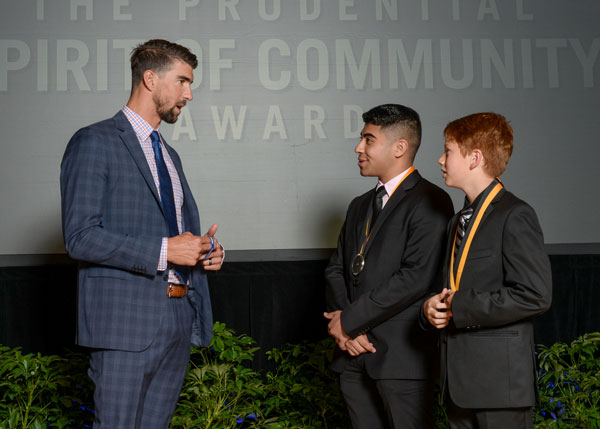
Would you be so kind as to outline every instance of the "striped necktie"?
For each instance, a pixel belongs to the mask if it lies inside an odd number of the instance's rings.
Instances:
[[[457,226],[456,243],[454,251],[455,258],[457,257],[458,251],[465,235],[471,217],[472,217],[474,210],[470,207],[461,211],[459,217],[459,221]]]

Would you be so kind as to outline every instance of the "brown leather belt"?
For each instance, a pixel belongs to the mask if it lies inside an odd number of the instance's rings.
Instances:
[[[186,296],[188,292],[189,288],[187,285],[173,284],[169,284],[167,290],[167,296],[170,298],[182,298]]]

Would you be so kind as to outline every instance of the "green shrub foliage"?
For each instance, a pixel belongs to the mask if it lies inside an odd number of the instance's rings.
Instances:
[[[0,346],[0,429],[16,428],[21,429],[44,429],[48,426],[53,428],[80,427],[93,419],[91,410],[85,405],[91,402],[92,391],[91,384],[86,374],[86,370],[88,358],[84,354],[70,353],[64,358],[52,355],[48,356],[37,354],[22,354],[20,349]]]
[[[305,427],[316,428],[343,428],[348,426],[344,402],[339,389],[337,377],[329,368],[335,344],[332,340],[328,339],[315,343],[305,343],[297,345],[288,345],[267,352],[268,357],[276,363],[276,371],[267,373],[268,397],[265,402],[266,406],[264,410],[266,417],[265,424],[274,428]]]
[[[232,330],[226,328],[224,324],[216,322],[214,326],[214,333],[211,345],[207,348],[192,348],[190,365],[185,379],[180,398],[171,426],[173,429],[194,428],[225,428],[234,427],[245,422],[253,423],[260,415],[262,405],[265,395],[265,386],[257,373],[244,365],[252,360],[254,353],[258,350],[253,339],[245,335],[235,336]]]
[[[568,345],[564,343],[556,343],[548,347],[540,346],[538,355],[539,365],[538,379],[540,396],[540,403],[536,408],[536,429],[549,427],[566,428],[600,428],[600,333],[596,332],[583,335]]]
[[[330,338],[319,342],[288,345],[266,352],[276,369],[262,374],[249,368],[257,348],[253,339],[245,335],[238,335],[218,321],[214,326],[214,336],[209,348],[192,348],[190,363],[176,411],[171,424],[172,429],[197,428],[346,428],[348,424],[345,406],[338,385],[337,377],[329,368],[335,344]],[[20,349],[0,346],[0,429],[87,427],[93,422],[92,400],[93,387],[87,375],[88,355],[78,352],[68,352],[64,357],[22,353]],[[569,344],[557,343],[549,347],[539,346],[539,375],[540,402],[535,409],[535,427],[580,428],[600,429],[600,333],[589,333]],[[437,405],[435,411],[437,429],[448,427],[444,408]]]

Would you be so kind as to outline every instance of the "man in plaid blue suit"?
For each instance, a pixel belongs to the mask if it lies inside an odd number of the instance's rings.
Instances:
[[[91,348],[89,375],[95,384],[95,428],[167,428],[174,412],[188,364],[190,345],[208,346],[212,334],[212,312],[205,270],[220,270],[225,252],[214,236],[218,226],[214,224],[202,237],[197,206],[184,174],[179,156],[163,139],[159,130],[160,121],[174,123],[187,101],[192,99],[191,84],[198,59],[186,48],[164,40],[151,40],[135,48],[131,54],[132,90],[126,106],[113,117],[77,131],[66,148],[61,167],[62,220],[65,244],[69,255],[78,261],[78,317],[77,344]]]

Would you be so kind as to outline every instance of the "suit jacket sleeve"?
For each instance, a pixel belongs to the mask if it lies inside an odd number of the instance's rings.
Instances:
[[[420,307],[419,312],[418,323],[423,330],[437,330],[428,320],[424,312],[424,305],[427,300],[436,295],[442,292],[443,288],[449,288],[446,279],[448,275],[445,261],[448,256],[448,247],[452,244],[449,237],[453,238],[450,232],[455,228],[454,218],[451,218],[447,223],[445,230],[444,242],[443,249],[446,249],[441,253],[446,255],[439,261],[442,265],[441,272],[441,278],[436,283],[431,291],[420,300],[419,305]]]
[[[344,309],[341,316],[342,325],[346,333],[353,338],[397,314],[403,310],[421,300],[427,293],[433,289],[440,280],[440,272],[446,226],[453,211],[451,202],[446,193],[420,198],[416,203],[416,207],[409,220],[408,233],[403,248],[398,248],[398,266],[393,275],[368,293],[362,295]]]
[[[111,130],[111,134],[104,135],[96,130],[85,128],[76,133],[68,144],[61,166],[61,184],[63,223],[63,232],[67,251],[73,259],[115,267],[139,273],[156,275],[161,245],[162,237],[137,237],[106,228],[104,221],[106,207],[105,200],[111,192],[110,174],[111,160],[105,147],[108,139],[115,138],[115,129]]]
[[[550,263],[544,248],[543,235],[535,213],[531,207],[526,204],[519,204],[509,214],[503,227],[502,240],[502,261],[505,279],[494,287],[478,288],[476,284],[467,289],[458,291],[453,299],[452,308],[454,324],[458,328],[473,326],[484,328],[500,326],[538,315],[547,310],[551,304],[552,286]]]
[[[346,222],[344,222],[338,240],[337,247],[331,257],[328,265],[325,271],[326,283],[326,302],[328,311],[343,310],[349,303],[344,273],[344,239],[346,227]]]

